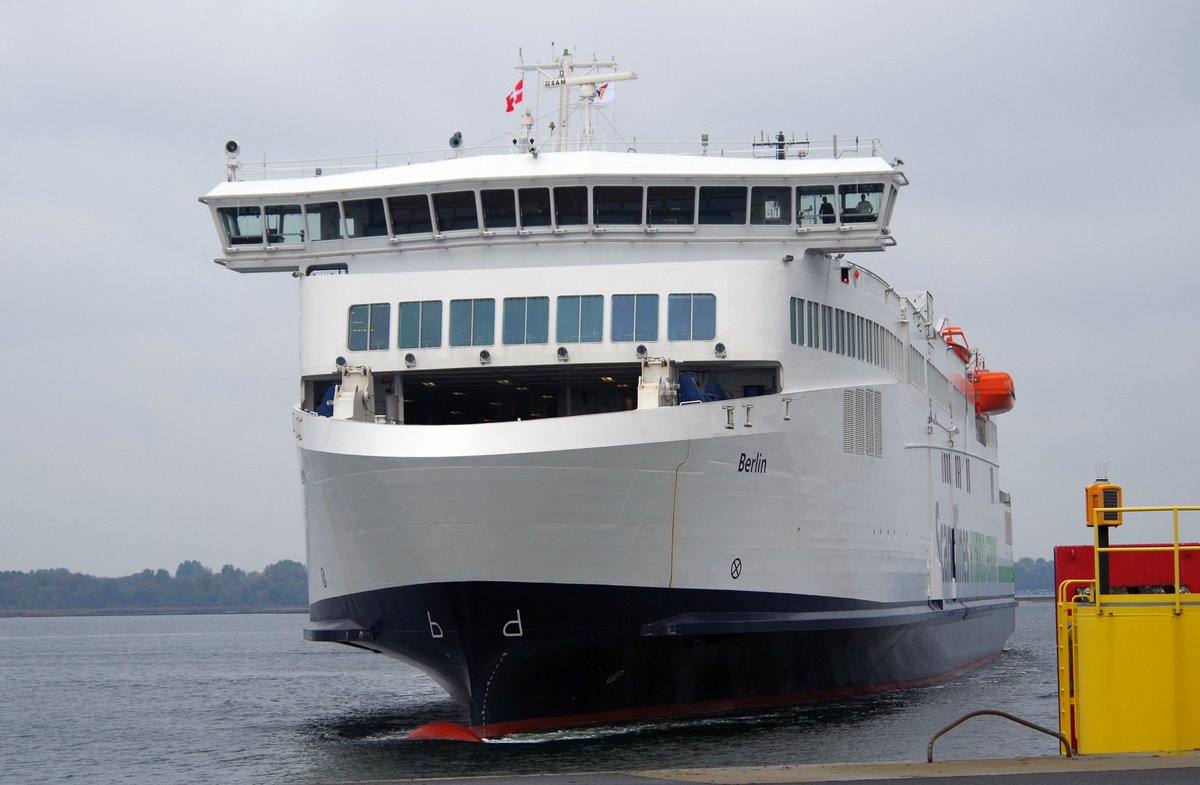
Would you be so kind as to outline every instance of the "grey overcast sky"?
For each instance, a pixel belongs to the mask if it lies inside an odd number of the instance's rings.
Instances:
[[[0,570],[58,567],[112,577],[192,559],[256,570],[281,558],[304,559],[303,522],[288,411],[297,394],[296,281],[285,275],[237,275],[211,263],[220,248],[199,197],[224,177],[224,140],[238,139],[247,161],[437,148],[457,129],[470,145],[506,135],[510,118],[502,111],[520,46],[528,62],[550,58],[551,44],[618,60],[641,77],[619,87],[609,116],[627,139],[748,139],[759,131],[882,138],[886,155],[903,157],[910,180],[892,221],[898,248],[859,259],[903,291],[925,289],[995,367],[1015,375],[1018,407],[999,418],[1003,487],[1013,495],[1017,556],[1049,556],[1053,544],[1085,541],[1081,490],[1103,461],[1131,504],[1200,504],[1196,475],[1200,267],[1193,232],[1200,209],[1200,2],[878,2],[606,2],[602,4],[309,2],[5,2],[0,3],[0,222],[0,344],[8,375],[0,416]],[[1126,525],[1117,540],[1136,541],[1162,535]]]

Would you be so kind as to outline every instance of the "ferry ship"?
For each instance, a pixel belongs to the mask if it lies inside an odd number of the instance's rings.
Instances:
[[[527,110],[501,151],[469,148],[457,132],[443,151],[357,166],[346,160],[252,174],[230,141],[227,178],[205,196],[222,247],[217,263],[237,272],[289,272],[300,287],[300,399],[292,414],[305,505],[310,617],[304,636],[389,654],[424,669],[466,708],[469,736],[485,739],[537,729],[689,713],[727,711],[862,694],[928,683],[996,657],[1014,627],[1011,504],[999,485],[996,416],[1014,405],[1012,378],[987,368],[962,331],[935,313],[929,292],[900,293],[857,259],[895,245],[890,222],[906,178],[900,160],[884,160],[877,141],[819,143],[760,132],[753,142],[655,146],[602,140],[595,121],[602,86],[637,77],[611,61],[578,61],[567,51],[552,62],[518,65],[518,73],[559,92],[556,120],[544,125]]]

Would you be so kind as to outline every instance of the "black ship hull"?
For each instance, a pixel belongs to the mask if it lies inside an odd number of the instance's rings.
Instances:
[[[418,585],[371,591],[313,603],[305,636],[311,640],[337,641],[397,656],[425,670],[468,710],[470,730],[484,738],[553,727],[695,713],[718,712],[852,696],[933,682],[997,656],[1014,627],[1016,602],[1009,596],[951,603],[881,604],[843,598],[729,591],[493,582]]]

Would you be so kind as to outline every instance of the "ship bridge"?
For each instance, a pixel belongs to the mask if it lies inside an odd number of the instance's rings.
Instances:
[[[338,266],[345,271],[404,269],[407,252],[517,246],[526,249],[585,243],[689,244],[695,247],[734,243],[822,252],[877,251],[896,243],[889,229],[898,189],[908,183],[902,171],[878,156],[878,143],[849,150],[779,140],[725,148],[715,155],[706,141],[695,155],[618,152],[592,150],[542,154],[464,155],[447,160],[332,174],[313,166],[310,177],[224,182],[200,200],[210,208],[223,251],[216,262],[239,272],[313,272]],[[826,149],[832,157],[817,158],[818,149]],[[539,257],[522,254],[525,265]]]

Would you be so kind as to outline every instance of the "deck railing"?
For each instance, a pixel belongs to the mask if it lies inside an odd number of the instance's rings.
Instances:
[[[880,139],[853,137],[845,139],[836,136],[829,140],[785,140],[781,142],[772,139],[727,141],[635,141],[617,140],[570,143],[567,151],[593,151],[745,158],[801,159],[810,157],[828,159],[877,157],[881,155]],[[348,173],[468,157],[511,154],[529,155],[528,147],[507,142],[461,147],[457,149],[442,148],[404,152],[380,152],[306,159],[253,161],[239,158],[235,167],[237,180],[299,178]],[[553,151],[552,142],[534,144],[538,150]]]
[[[1168,552],[1172,553],[1173,571],[1174,603],[1176,616],[1181,612],[1182,602],[1182,595],[1180,579],[1180,556],[1181,552],[1200,551],[1200,545],[1184,545],[1180,544],[1179,525],[1181,512],[1200,512],[1200,506],[1150,506],[1148,507],[1128,507],[1094,508],[1093,513],[1093,525],[1095,544],[1093,549],[1094,569],[1093,575],[1097,578],[1101,575],[1100,564],[1102,554]],[[1173,537],[1171,545],[1141,545],[1137,546],[1121,545],[1100,546],[1102,515],[1106,513],[1145,513],[1148,512],[1172,512]],[[1101,614],[1103,602],[1120,602],[1119,595],[1102,595],[1097,583],[1093,581],[1092,595],[1096,612]]]

